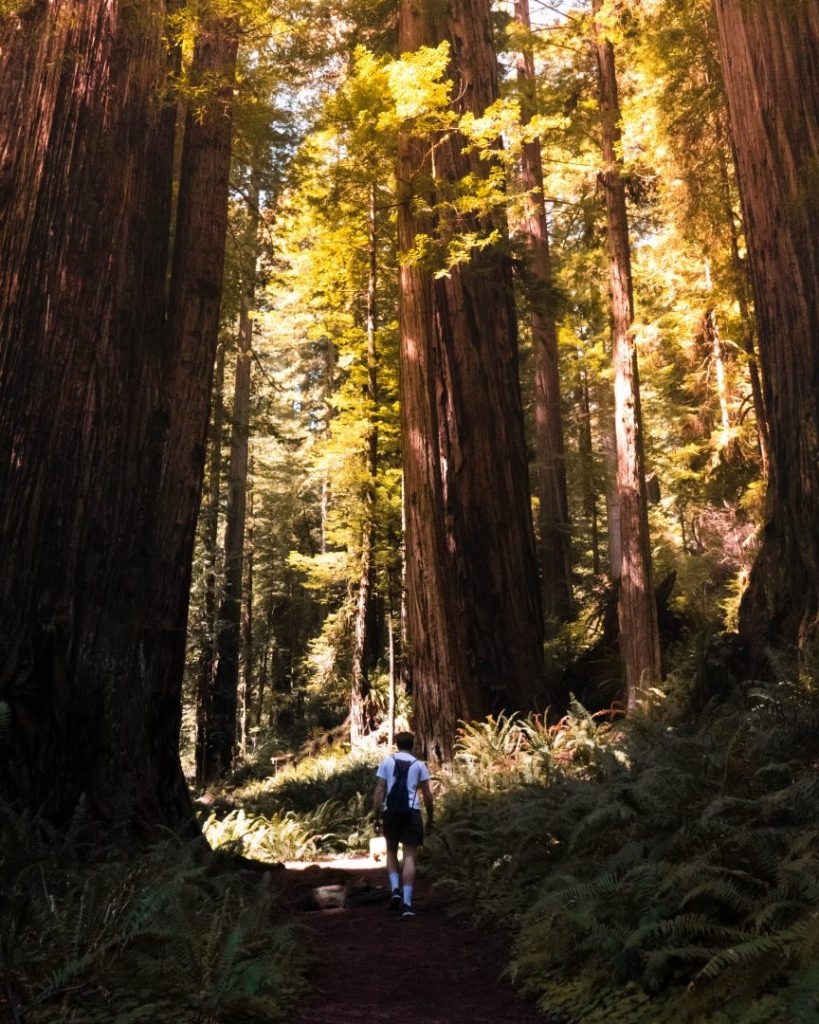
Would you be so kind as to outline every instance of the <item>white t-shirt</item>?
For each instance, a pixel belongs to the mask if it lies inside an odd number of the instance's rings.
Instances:
[[[383,760],[378,767],[376,775],[380,779],[384,779],[386,783],[384,806],[386,809],[386,797],[389,793],[393,783],[395,772],[394,759],[413,761],[407,773],[407,784],[409,799],[409,809],[420,809],[420,803],[417,790],[419,785],[430,778],[429,772],[425,763],[406,751],[398,751],[397,753]]]

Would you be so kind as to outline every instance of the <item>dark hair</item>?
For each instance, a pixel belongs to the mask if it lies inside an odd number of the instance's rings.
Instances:
[[[399,751],[411,751],[414,745],[414,737],[412,733],[408,732],[400,732],[395,737],[395,743]]]

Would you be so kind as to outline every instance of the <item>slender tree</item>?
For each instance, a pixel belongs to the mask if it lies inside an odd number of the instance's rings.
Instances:
[[[535,375],[535,410],[539,507],[540,557],[544,611],[547,631],[551,635],[561,623],[569,620],[573,613],[571,570],[571,527],[569,513],[561,401],[557,325],[550,307],[553,291],[548,227],[543,189],[543,175],[540,142],[536,139],[522,144],[521,171],[526,204],[523,226],[527,249],[527,275],[530,285],[531,322]],[[528,126],[536,110],[536,90],[534,60],[530,44],[524,42],[516,61],[522,123]],[[515,0],[514,18],[525,34],[532,32],[528,0]]]
[[[428,755],[449,757],[458,720],[476,718],[501,708],[527,710],[545,699],[541,643],[543,631],[517,365],[517,333],[509,261],[502,244],[489,245],[442,276],[408,257],[422,236],[447,239],[455,233],[499,230],[500,225],[489,217],[435,211],[437,198],[468,172],[485,178],[487,162],[467,152],[457,131],[431,138],[404,133],[399,140],[399,250],[404,254],[400,285],[403,460],[406,491],[407,610],[412,684],[415,699],[417,732]],[[404,54],[448,42],[454,110],[479,115],[497,98],[499,83],[486,0],[454,0],[445,9],[415,0],[402,0],[399,18],[399,50]]]
[[[600,177],[605,195],[608,223],[608,244],[612,317],[612,355],[614,375],[615,422],[621,561],[618,595],[619,640],[629,708],[634,707],[644,689],[658,682],[661,676],[661,666],[657,614],[652,582],[638,366],[632,330],[634,316],[629,235],[625,191],[618,148],[621,141],[620,114],[613,45],[603,34],[595,20],[593,27],[593,44],[597,63],[602,145],[604,168]],[[602,0],[594,0],[594,13],[599,12]]]
[[[205,576],[203,601],[202,646],[199,659],[196,706],[196,780],[199,785],[204,783],[204,760],[207,747],[206,735],[212,696],[213,670],[215,659],[215,644],[217,601],[217,547],[221,488],[224,405],[225,347],[221,343],[218,348],[215,371],[208,479],[207,503],[203,511]]]
[[[248,205],[241,288],[238,338],[231,423],[225,539],[225,578],[216,637],[216,661],[214,666],[212,697],[206,730],[207,735],[203,774],[206,781],[216,781],[231,767],[235,751],[237,728],[243,586],[245,575],[245,543],[248,484],[251,381],[253,342],[252,310],[254,306],[259,223],[259,188],[254,185]]]
[[[376,418],[378,403],[378,355],[376,339],[377,311],[377,229],[375,184],[371,183],[368,192],[368,265],[366,298],[367,376],[366,390],[367,394],[369,419],[367,434],[365,502],[366,512],[363,528],[361,561],[355,617],[352,669],[352,688],[350,708],[351,742],[356,743],[373,727],[372,711],[366,659],[368,644],[367,634],[375,565],[374,553],[375,541],[375,509],[378,466],[378,426]]]
[[[715,0],[725,82],[728,96],[758,327],[758,338],[770,438],[767,516],[762,548],[754,564],[740,614],[740,630],[759,662],[768,644],[802,644],[816,638],[819,609],[819,307],[819,204],[816,200],[816,169],[819,163],[819,10],[814,0],[747,3],[742,0]]]
[[[254,655],[254,578],[255,546],[254,492],[252,487],[253,469],[251,456],[248,475],[246,540],[245,549],[245,580],[243,592],[241,632],[242,656],[240,687],[239,749],[242,756],[246,756],[251,715],[255,660]]]

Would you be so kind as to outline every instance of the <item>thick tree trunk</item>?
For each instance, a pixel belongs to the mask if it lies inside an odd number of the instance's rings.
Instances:
[[[203,601],[202,648],[199,657],[196,711],[197,722],[196,743],[196,784],[204,783],[204,752],[207,746],[206,736],[209,712],[212,699],[213,670],[215,657],[217,548],[221,483],[222,450],[224,411],[224,396],[225,352],[224,345],[219,345],[217,354],[215,375],[209,472],[209,485],[204,538],[205,586]]]
[[[449,758],[458,719],[476,719],[498,709],[525,710],[546,702],[542,653],[543,630],[517,362],[517,334],[509,259],[496,244],[437,278],[431,269],[405,262],[401,269],[400,290],[403,455],[406,490],[407,601],[412,684],[420,744],[430,756]],[[445,9],[414,0],[402,0],[399,18],[399,46],[402,54],[449,41],[455,110],[480,114],[497,98],[497,73],[487,0],[453,0]],[[467,173],[485,176],[486,162],[463,152],[463,141],[456,132],[433,139],[403,135],[399,140],[399,249],[405,255],[415,247],[419,233],[446,238],[457,232],[504,228],[487,217],[440,215],[420,211],[419,204],[435,204],[440,192]]]
[[[368,638],[374,574],[375,520],[375,505],[378,462],[378,356],[376,338],[377,300],[377,234],[375,188],[371,184],[369,194],[368,225],[368,275],[366,303],[368,432],[366,457],[367,469],[367,484],[364,496],[365,518],[356,609],[352,667],[352,688],[350,706],[350,735],[352,745],[357,743],[374,728],[374,712],[370,695],[367,660]]]
[[[526,211],[523,225],[528,255],[527,264],[535,377],[535,410],[539,505],[540,556],[543,603],[547,635],[554,635],[558,627],[573,616],[571,569],[571,537],[561,404],[557,325],[550,308],[552,300],[552,272],[544,194],[540,142],[536,140],[523,144],[521,158],[522,183],[526,197]],[[530,47],[524,47],[517,57],[517,74],[523,124],[528,125],[536,109],[534,61]],[[515,0],[515,19],[527,33],[531,30],[528,0]]]
[[[224,554],[224,585],[217,632],[212,702],[205,761],[206,781],[217,781],[231,768],[237,736],[242,606],[249,455],[250,394],[252,361],[252,310],[254,306],[258,226],[258,192],[256,188],[248,217],[245,258],[240,303],[240,311],[231,430]]]
[[[770,434],[767,522],[762,546],[740,609],[740,630],[758,662],[763,662],[765,646],[784,644],[802,645],[816,638],[819,613],[819,271],[819,204],[816,200],[816,168],[819,164],[819,8],[813,0],[773,3],[747,3],[742,0],[715,0],[725,81],[728,96],[758,327],[758,337]]]
[[[0,697],[12,710],[0,770],[0,795],[23,807],[40,808],[56,823],[69,819],[82,799],[93,815],[128,832],[188,824],[193,816],[178,759],[181,678],[153,672],[153,551],[159,453],[166,421],[160,410],[163,322],[175,108],[162,102],[167,57],[162,43],[164,5],[106,0],[47,0],[3,21],[0,33],[4,70],[0,87],[0,555]]]
[[[621,569],[618,604],[621,655],[627,690],[627,707],[633,708],[646,688],[656,684],[662,676],[656,606],[652,586],[638,369],[632,329],[634,319],[629,239],[624,186],[617,149],[620,142],[620,115],[613,47],[594,24],[594,49],[597,60],[604,168],[601,179],[605,195],[608,220],[608,242],[612,309],[615,421],[621,552]],[[596,13],[601,0],[594,0],[593,7]]]

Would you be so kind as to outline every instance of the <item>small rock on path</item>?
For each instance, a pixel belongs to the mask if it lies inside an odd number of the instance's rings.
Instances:
[[[301,870],[286,870],[285,898],[299,915],[314,962],[310,974],[311,987],[291,1024],[547,1024],[546,1019],[525,1003],[507,980],[500,978],[508,948],[499,935],[447,915],[445,900],[431,892],[429,883],[418,879],[414,899],[416,917],[406,919],[388,914],[389,892],[385,869],[363,858],[359,866],[346,860],[343,869],[330,863]],[[347,885],[348,903],[345,908],[310,909],[313,888]]]

